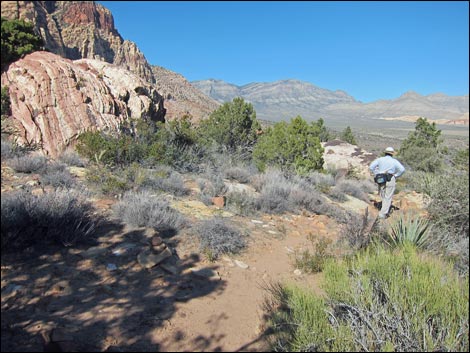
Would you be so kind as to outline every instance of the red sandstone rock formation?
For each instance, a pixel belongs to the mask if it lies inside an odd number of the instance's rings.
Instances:
[[[2,17],[13,19],[23,19],[34,24],[36,32],[40,34],[44,41],[47,50],[63,57],[73,60],[84,58],[95,59],[118,65],[132,72],[148,82],[156,85],[156,89],[169,101],[167,107],[167,120],[189,115],[196,121],[206,117],[217,108],[220,104],[191,85],[183,76],[163,68],[151,66],[134,42],[123,40],[114,25],[114,20],[110,11],[98,3],[91,1],[2,1],[1,12]]]
[[[72,61],[48,52],[35,52],[12,64],[1,78],[2,87],[8,86],[10,95],[12,119],[19,132],[19,143],[39,143],[47,154],[56,156],[72,143],[80,133],[89,130],[104,130],[117,131],[121,123],[131,118],[141,118],[164,122],[165,111],[163,104],[163,99],[152,85],[123,68],[97,60],[87,59]]]

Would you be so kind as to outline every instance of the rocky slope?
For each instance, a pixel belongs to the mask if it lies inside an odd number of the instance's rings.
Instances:
[[[163,99],[153,86],[129,71],[102,61],[90,59],[70,60],[48,52],[35,52],[14,63],[2,74],[1,81],[2,87],[8,85],[11,103],[12,120],[18,130],[20,143],[39,143],[46,153],[52,156],[56,156],[75,140],[80,133],[89,130],[106,130],[117,131],[120,124],[132,117],[139,117],[156,121],[164,121],[165,111]]]
[[[414,116],[421,116],[433,120],[440,119],[439,123],[460,124],[468,124],[469,95],[453,97],[442,94],[434,94],[426,96],[422,96],[414,92],[408,92],[393,100],[381,100],[369,103],[361,103],[343,91],[332,91],[317,87],[309,83],[296,80],[286,80],[267,83],[254,83],[242,86],[238,86],[218,80],[193,81],[192,84],[206,94],[220,102],[230,101],[235,97],[241,97],[253,104],[259,118],[276,121],[288,119],[300,115],[307,120],[316,120],[321,117],[328,121],[351,119],[397,119],[409,121],[403,117]]]
[[[157,80],[155,85],[165,100],[165,106],[168,112],[167,117],[169,120],[186,115],[191,115],[194,121],[196,122],[205,117],[218,108],[220,104],[191,85],[183,76],[179,74],[159,66],[152,66],[152,72]]]
[[[2,17],[13,19],[23,19],[33,23],[36,31],[44,40],[46,50],[66,58],[74,60],[85,58],[99,60],[118,65],[132,72],[151,84],[155,84],[158,91],[162,90],[165,96],[171,97],[168,107],[167,118],[171,119],[179,117],[183,114],[190,114],[197,120],[208,116],[219,104],[213,100],[205,96],[191,85],[182,76],[165,69],[150,65],[144,55],[134,43],[121,37],[114,25],[114,20],[110,11],[98,3],[91,1],[3,1],[1,8]]]

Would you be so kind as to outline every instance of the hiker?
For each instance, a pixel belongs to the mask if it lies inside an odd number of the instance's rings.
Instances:
[[[378,192],[381,198],[382,202],[381,208],[378,217],[383,219],[388,217],[390,208],[392,203],[392,200],[396,185],[396,179],[402,175],[405,171],[405,169],[401,163],[392,156],[395,154],[393,147],[387,147],[385,150],[385,156],[376,159],[370,164],[369,169],[374,176],[374,180],[378,185]]]

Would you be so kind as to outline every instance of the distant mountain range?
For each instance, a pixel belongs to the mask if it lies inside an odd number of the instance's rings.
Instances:
[[[257,117],[261,119],[275,121],[287,120],[298,115],[307,120],[317,120],[321,118],[330,123],[348,120],[365,120],[376,119],[414,121],[419,117],[424,117],[439,124],[469,125],[469,96],[449,96],[439,93],[423,96],[415,92],[410,91],[393,100],[380,100],[369,103],[363,103],[341,90],[333,91],[321,88],[307,82],[292,79],[266,83],[255,83],[239,86],[219,80],[210,79],[190,82],[190,83],[210,97],[221,103],[230,101],[237,97],[241,97],[246,101],[252,103],[257,113]]]

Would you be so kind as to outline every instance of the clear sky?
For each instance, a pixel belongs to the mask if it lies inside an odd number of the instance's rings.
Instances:
[[[411,90],[423,95],[442,93],[454,96],[468,94],[469,80],[469,1],[379,1],[375,2],[363,1],[206,1],[98,1],[112,12],[117,30],[123,38],[135,42],[150,64],[161,66],[181,74],[190,81],[209,79],[219,79],[239,86],[254,82],[270,82],[287,79],[298,79],[329,90],[343,90],[359,101],[369,102],[381,99],[393,99]]]

